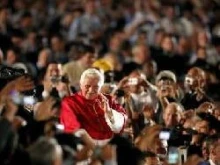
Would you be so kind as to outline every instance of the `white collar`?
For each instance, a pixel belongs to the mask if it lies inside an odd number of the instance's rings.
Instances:
[[[216,165],[210,158],[209,161],[210,165]]]

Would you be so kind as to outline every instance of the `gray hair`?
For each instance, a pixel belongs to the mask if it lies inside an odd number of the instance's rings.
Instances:
[[[32,165],[50,165],[54,164],[54,163],[58,158],[62,159],[62,150],[60,146],[55,139],[51,138],[41,137],[28,149],[29,157],[30,155],[30,160]]]
[[[82,73],[80,80],[80,84],[82,84],[85,79],[88,78],[95,78],[99,79],[99,85],[101,85],[101,87],[104,83],[104,74],[100,71],[94,68],[90,68],[86,70]]]

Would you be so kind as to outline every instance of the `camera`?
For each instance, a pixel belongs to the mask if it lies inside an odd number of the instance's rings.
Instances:
[[[64,125],[57,123],[55,125],[56,131],[57,133],[61,133],[64,132]]]
[[[15,104],[22,105],[32,105],[36,103],[37,101],[35,97],[31,95],[25,95],[16,91],[12,91],[10,94],[10,96],[12,100]]]
[[[115,93],[116,96],[119,97],[124,97],[125,95],[125,91],[121,89],[118,89]]]
[[[57,89],[54,87],[53,87],[50,93],[50,96],[54,98],[55,100],[55,104],[54,102],[53,108],[58,108],[59,109],[61,105],[61,98],[59,97],[59,93]]]
[[[128,85],[137,85],[138,83],[138,79],[136,78],[129,78],[128,81]]]
[[[59,76],[52,76],[51,75],[50,80],[52,84],[56,84],[60,82],[61,81],[61,77]]]
[[[189,77],[186,77],[185,79],[185,83],[189,85],[193,85],[193,81],[194,82],[193,78]]]
[[[165,128],[163,129],[162,130],[162,134],[161,132],[160,138],[164,140],[167,140],[169,146],[176,146],[174,147],[182,146],[186,146],[190,145],[191,140],[194,133],[193,131],[186,129],[179,125],[179,126],[174,127],[170,129]],[[185,134],[182,132],[186,132],[186,134]]]
[[[68,77],[65,75],[63,76],[52,76],[51,75],[50,80],[52,84],[56,84],[60,82],[67,83],[69,83]]]
[[[159,134],[159,138],[162,140],[169,140],[170,138],[170,131],[162,130]]]

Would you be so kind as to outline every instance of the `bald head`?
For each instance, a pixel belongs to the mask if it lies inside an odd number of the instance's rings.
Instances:
[[[173,103],[168,104],[167,107],[166,107],[164,112],[163,115],[164,122],[166,127],[172,127],[178,125],[180,121],[183,110],[182,106],[180,104],[176,103],[173,102]]]

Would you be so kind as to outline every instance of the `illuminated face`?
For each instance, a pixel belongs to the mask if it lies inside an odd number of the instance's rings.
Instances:
[[[91,67],[95,60],[95,54],[93,53],[89,53],[89,52],[85,54],[84,55],[81,60],[83,61],[83,65],[88,68],[89,67]]]
[[[143,110],[143,114],[145,118],[150,119],[152,119],[154,115],[154,110],[152,106],[146,105]]]
[[[177,107],[173,105],[168,105],[165,110],[164,115],[163,113],[163,117],[166,127],[170,127],[175,126],[179,123],[180,118],[180,114],[178,114],[177,109]]]
[[[142,64],[145,63],[149,58],[150,57],[149,53],[150,55],[149,50],[146,46],[140,45],[142,46],[137,47],[136,50],[134,54],[135,62],[137,62],[138,64]]]
[[[95,77],[86,77],[82,83],[80,85],[81,91],[83,96],[87,99],[92,100],[98,97],[98,95],[101,89],[101,84],[99,78]]]
[[[11,65],[15,63],[17,59],[16,54],[13,50],[8,50],[6,56],[6,60],[7,64]]]
[[[162,41],[161,46],[164,51],[168,52],[172,52],[173,50],[173,42],[171,37],[165,37]]]
[[[202,154],[205,160],[208,160],[209,156],[209,154],[207,142],[203,142],[202,147]]]
[[[207,121],[203,120],[202,121],[198,121],[195,126],[196,131],[198,131],[200,133],[208,134],[209,132],[209,123]]]
[[[194,90],[199,87],[204,87],[205,85],[205,77],[203,75],[203,71],[201,70],[199,70],[195,68],[191,68],[188,72],[185,78],[184,83],[185,88],[189,90]]]
[[[176,86],[175,88],[176,84],[172,81],[168,80],[160,80],[157,84],[157,86],[160,91],[163,95],[164,96],[172,97],[175,98]]]
[[[60,65],[58,64],[52,64],[54,63],[50,64],[49,65],[47,69],[47,76],[51,77],[49,76],[53,77],[52,76],[56,77],[60,76]]]
[[[198,82],[195,78],[195,74],[194,74],[190,72],[186,75],[184,82],[184,87],[188,90],[192,90],[198,86]]]

